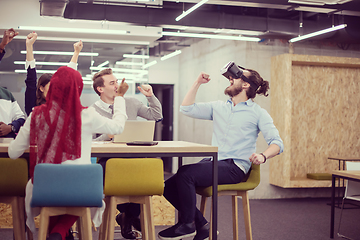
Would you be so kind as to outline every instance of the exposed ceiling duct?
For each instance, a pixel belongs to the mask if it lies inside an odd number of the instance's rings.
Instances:
[[[258,2],[256,7],[249,7],[207,4],[180,21],[175,21],[175,17],[182,13],[184,7],[186,10],[190,4],[172,2],[164,1],[161,8],[137,7],[122,5],[112,5],[107,2],[103,4],[95,4],[83,3],[76,1],[69,1],[64,12],[64,17],[70,19],[106,20],[111,21],[125,22],[137,25],[150,26],[160,26],[165,28],[169,26],[176,30],[176,28],[186,26],[186,31],[190,31],[194,28],[201,29],[203,32],[217,29],[238,30],[246,30],[260,32],[258,37],[265,38],[278,38],[287,40],[300,34],[300,29],[303,34],[312,32],[331,27],[334,24],[348,23],[348,27],[342,31],[330,33],[317,38],[317,39],[328,40],[344,43],[360,43],[360,24],[355,24],[360,22],[360,17],[335,14],[339,12],[338,5],[331,5],[333,8],[314,8],[314,10],[332,12],[329,14],[312,12],[310,8],[308,12],[295,11],[300,6],[294,6],[283,1],[276,0],[265,3]],[[272,3],[279,8],[261,8]],[[341,5],[343,11],[349,11],[349,6]],[[302,29],[299,28],[300,14],[302,15]],[[352,11],[350,15],[360,15],[360,12]],[[360,4],[357,4],[357,8],[351,8],[354,10],[360,10]],[[288,4],[288,9],[281,9],[285,6],[284,4]],[[241,1],[237,1],[237,5],[241,5]],[[349,5],[354,3],[346,3]]]
[[[286,41],[297,36],[328,28],[334,25],[346,23],[347,28],[308,39],[316,44],[323,42],[335,44],[346,50],[350,44],[360,44],[360,1],[343,1],[327,0],[313,0],[325,3],[321,5],[313,5],[289,2],[288,0],[252,0],[246,1],[224,0],[211,0],[181,20],[176,22],[175,18],[198,2],[199,0],[151,0],[147,1],[119,0],[40,0],[40,16],[58,16],[58,18],[48,18],[49,22],[55,22],[46,26],[53,29],[64,27],[85,28],[93,29],[98,28],[122,28],[131,29],[124,35],[100,35],[96,31],[90,36],[79,33],[61,33],[40,31],[39,38],[53,38],[53,40],[43,40],[40,44],[36,44],[37,50],[43,50],[56,49],[60,51],[67,51],[71,50],[70,40],[60,39],[57,43],[55,38],[83,39],[88,41],[84,43],[84,51],[92,51],[101,53],[94,60],[89,58],[79,58],[79,67],[85,74],[89,72],[89,66],[93,61],[95,66],[105,61],[110,61],[111,64],[121,60],[124,53],[146,52],[155,57],[161,57],[172,52],[190,46],[202,39],[197,38],[170,36],[162,36],[161,31],[203,34],[218,34],[236,36],[254,36],[262,39],[263,43],[270,43],[270,39],[280,39]],[[19,43],[14,42],[7,52],[7,56],[11,55],[7,63],[3,63],[0,69],[12,70],[20,67],[15,65],[9,60],[18,61],[25,57],[20,55],[20,50],[24,50],[23,44],[19,39]],[[52,56],[38,56],[38,61],[68,61],[67,58]],[[26,36],[28,30],[19,30],[21,35]],[[117,43],[104,43],[111,40]],[[27,27],[39,27],[33,24]],[[46,17],[40,20],[48,21]],[[97,20],[95,21],[80,21],[82,20]],[[101,41],[92,41],[101,38]],[[39,66],[39,69],[47,67]],[[34,29],[30,31],[38,31]]]

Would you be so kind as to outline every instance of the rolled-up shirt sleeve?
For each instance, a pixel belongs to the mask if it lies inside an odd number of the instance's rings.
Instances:
[[[284,145],[282,140],[279,134],[279,132],[275,126],[273,122],[273,120],[266,110],[263,110],[259,119],[259,123],[258,124],[259,128],[263,135],[268,145],[274,144],[278,145],[280,149],[279,154],[283,152],[284,148]]]
[[[194,103],[194,104],[186,106],[180,106],[180,112],[190,117],[199,119],[212,120],[213,118],[213,110],[212,103]]]
[[[77,70],[77,68],[78,64],[70,61],[67,66],[68,67],[73,68],[71,69]]]

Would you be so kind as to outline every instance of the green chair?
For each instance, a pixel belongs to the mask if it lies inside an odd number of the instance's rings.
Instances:
[[[12,208],[13,226],[14,236],[15,240],[26,240],[25,229],[25,201],[24,203],[25,191],[26,185],[28,181],[28,165],[26,159],[20,158],[15,160],[7,158],[0,158],[0,202],[2,203],[11,204]]]
[[[252,164],[251,171],[247,175],[244,181],[237,184],[218,185],[218,196],[229,195],[233,196],[232,197],[233,235],[233,240],[238,240],[238,233],[239,235],[238,226],[238,204],[237,197],[240,196],[242,197],[243,209],[245,225],[246,237],[247,240],[252,240],[252,236],[250,215],[250,211],[248,195],[248,191],[255,189],[259,185],[260,181],[260,165]],[[197,188],[196,190],[199,195],[201,195],[201,203],[200,210],[204,216],[205,212],[206,206],[206,198],[212,196],[212,187],[208,187],[206,188]],[[210,232],[211,235],[211,229]]]
[[[108,160],[106,164],[104,189],[106,208],[103,217],[103,221],[100,229],[99,240],[114,240],[114,234],[116,205],[129,202],[141,204],[141,218],[142,240],[155,240],[155,232],[153,219],[152,202],[152,195],[162,195],[164,188],[164,182],[163,163],[161,159],[155,158],[136,158],[132,159],[122,158],[113,158]]]

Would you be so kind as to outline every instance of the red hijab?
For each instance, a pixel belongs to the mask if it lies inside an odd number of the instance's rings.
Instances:
[[[81,112],[84,108],[81,104],[80,97],[83,87],[83,81],[80,73],[73,69],[65,66],[59,68],[56,73],[52,76],[48,93],[46,99],[46,103],[34,108],[32,112],[30,131],[30,176],[32,179],[35,165],[39,163],[48,163],[59,164],[67,160],[73,160],[81,157]]]

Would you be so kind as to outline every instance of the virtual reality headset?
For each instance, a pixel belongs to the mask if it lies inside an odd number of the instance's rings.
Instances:
[[[243,74],[243,70],[245,70],[245,68],[238,66],[232,61],[227,64],[220,70],[222,75],[228,79],[231,77],[234,79],[238,79],[240,78],[246,82],[248,82],[253,89],[257,90],[259,86],[254,82],[249,79],[244,75]]]

